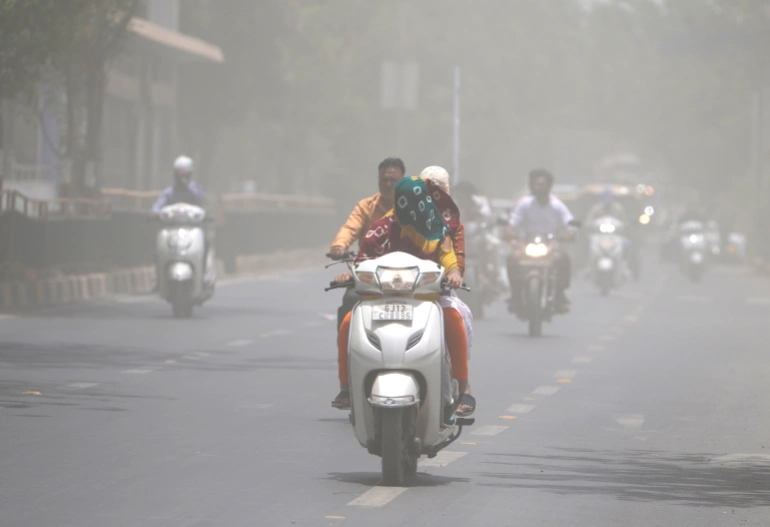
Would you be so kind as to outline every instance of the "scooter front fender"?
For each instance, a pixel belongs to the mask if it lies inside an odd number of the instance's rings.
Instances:
[[[170,265],[168,269],[168,279],[171,281],[175,281],[179,282],[192,280],[194,273],[192,266],[187,262],[177,262]]]
[[[375,378],[368,401],[374,407],[390,408],[397,407],[404,407],[417,405],[420,401],[420,391],[419,384],[414,375],[406,372],[382,372]]]

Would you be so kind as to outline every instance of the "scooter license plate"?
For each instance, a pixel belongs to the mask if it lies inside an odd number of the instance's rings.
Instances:
[[[411,321],[413,318],[413,306],[408,304],[394,303],[388,303],[386,304],[373,306],[372,315],[372,321]]]

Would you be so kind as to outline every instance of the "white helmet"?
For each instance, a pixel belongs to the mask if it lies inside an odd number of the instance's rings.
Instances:
[[[186,175],[191,175],[194,170],[194,165],[193,161],[190,157],[182,155],[177,158],[174,162],[173,166],[175,174]]]
[[[443,167],[437,166],[428,166],[420,173],[420,178],[426,180],[431,180],[434,182],[443,190],[448,194],[450,194],[450,181],[448,172]]]

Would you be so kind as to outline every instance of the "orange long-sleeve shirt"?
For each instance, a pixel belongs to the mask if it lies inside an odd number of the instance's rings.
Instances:
[[[370,197],[361,200],[352,211],[344,225],[342,226],[332,244],[332,247],[337,246],[343,247],[346,250],[350,248],[355,241],[360,241],[366,234],[374,222],[385,216],[389,209],[385,207],[380,192]]]

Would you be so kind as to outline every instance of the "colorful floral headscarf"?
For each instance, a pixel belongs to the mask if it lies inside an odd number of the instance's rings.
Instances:
[[[424,181],[418,177],[408,177],[400,180],[395,186],[395,194],[394,215],[401,228],[401,237],[407,237],[425,253],[432,254],[449,234],[449,228],[442,215],[432,198]]]

